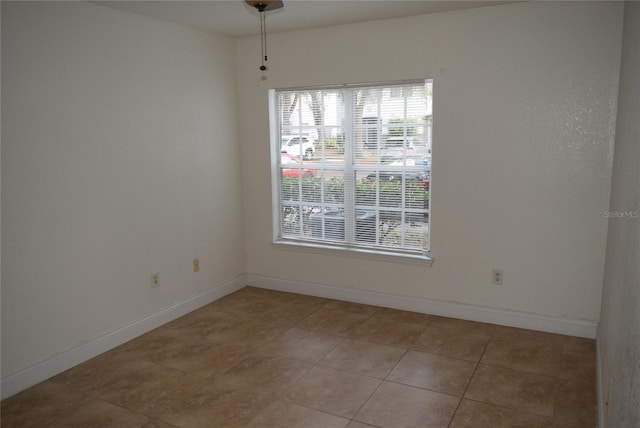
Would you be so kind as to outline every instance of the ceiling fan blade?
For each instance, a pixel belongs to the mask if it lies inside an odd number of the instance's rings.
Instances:
[[[270,11],[278,9],[283,8],[284,5],[282,0],[275,0],[269,5],[265,8],[265,11]]]

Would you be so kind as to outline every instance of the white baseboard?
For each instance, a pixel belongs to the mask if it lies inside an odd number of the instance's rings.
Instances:
[[[75,346],[61,353],[43,360],[2,378],[0,382],[1,398],[6,398],[30,387],[66,370],[152,330],[175,319],[242,288],[246,285],[246,275],[241,275],[236,278],[172,305],[157,312],[134,321],[100,336]]]
[[[284,291],[353,302],[442,316],[528,329],[594,339],[596,335],[596,323],[591,321],[547,316],[523,312],[451,302],[409,297],[369,291],[337,287],[327,285],[287,280],[253,274],[247,274],[246,280],[248,285],[275,290]]]
[[[162,325],[242,288],[247,284],[258,287],[399,309],[417,312],[542,331],[581,337],[596,338],[596,323],[590,321],[552,317],[522,312],[443,301],[409,297],[305,282],[286,280],[252,274],[239,276],[223,284],[196,295],[95,338],[3,377],[0,382],[1,399],[6,398],[137,337]],[[599,410],[602,410],[602,398],[599,397]]]

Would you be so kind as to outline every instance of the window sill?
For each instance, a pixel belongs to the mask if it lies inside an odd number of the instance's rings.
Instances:
[[[280,241],[273,241],[272,245],[277,248],[299,252],[301,251],[316,254],[322,254],[344,256],[376,261],[384,261],[398,263],[404,263],[429,267],[433,264],[434,258],[415,255],[400,254],[375,250],[358,249],[354,248],[329,245],[316,244],[294,241],[282,240]]]

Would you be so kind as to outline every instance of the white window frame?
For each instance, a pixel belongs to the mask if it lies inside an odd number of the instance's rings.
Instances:
[[[422,264],[430,266],[434,260],[431,251],[431,231],[432,217],[431,212],[432,198],[431,193],[434,174],[430,174],[429,202],[427,210],[429,214],[428,229],[428,244],[426,250],[419,254],[414,252],[396,251],[392,249],[367,247],[356,244],[353,234],[355,230],[354,219],[355,201],[353,200],[354,192],[345,192],[344,208],[345,212],[345,237],[347,242],[343,245],[334,242],[299,239],[293,239],[281,236],[281,207],[280,170],[280,132],[277,121],[278,117],[277,94],[281,91],[290,90],[298,90],[303,91],[333,89],[356,89],[362,87],[385,87],[430,82],[433,86],[433,79],[421,79],[423,80],[385,82],[348,85],[349,84],[331,86],[270,89],[268,93],[269,97],[269,114],[271,151],[272,207],[272,218],[273,244],[298,251],[320,252],[376,259],[383,258],[392,258],[396,261]],[[344,173],[345,177],[352,175],[355,169],[353,165],[353,150],[345,150],[345,156]],[[344,127],[349,128],[352,121],[345,121]],[[345,106],[346,112],[351,110],[348,101]],[[350,130],[344,130],[348,134]],[[405,92],[402,87],[401,93]]]

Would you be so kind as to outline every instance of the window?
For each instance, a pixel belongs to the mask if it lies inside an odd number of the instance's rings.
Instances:
[[[275,90],[270,91],[272,125],[274,241],[427,258],[429,254],[429,192],[431,180],[432,114],[432,80],[409,82]]]

